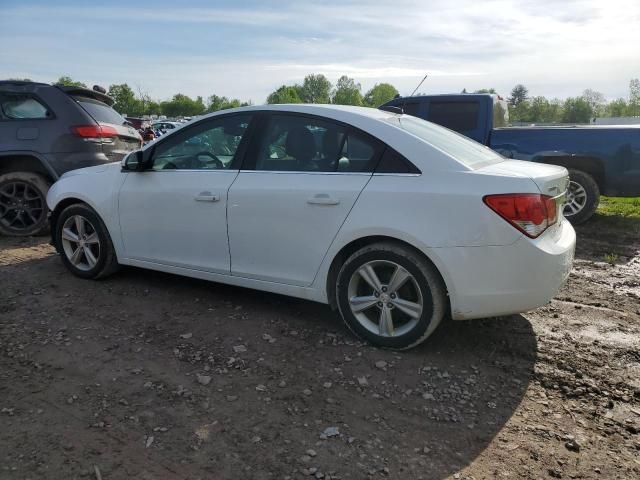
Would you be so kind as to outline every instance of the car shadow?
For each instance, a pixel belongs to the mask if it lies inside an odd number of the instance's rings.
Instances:
[[[409,352],[382,351],[357,340],[329,306],[284,296],[134,268],[125,268],[102,282],[86,281],[66,273],[58,257],[49,257],[25,261],[1,271],[16,275],[6,292],[12,318],[28,319],[33,307],[57,316],[64,312],[65,332],[82,331],[83,342],[95,342],[91,350],[75,353],[86,360],[66,365],[50,355],[43,360],[55,366],[66,378],[56,388],[66,388],[64,382],[79,382],[78,378],[112,378],[115,358],[119,372],[143,368],[145,381],[180,390],[182,384],[193,385],[192,372],[202,370],[204,363],[211,366],[216,389],[195,386],[184,408],[179,397],[157,395],[139,380],[132,384],[121,380],[110,395],[133,397],[162,416],[163,425],[175,425],[171,438],[192,438],[197,424],[210,424],[212,412],[196,408],[195,400],[213,403],[216,418],[224,419],[227,434],[215,435],[195,449],[168,448],[148,457],[195,476],[204,470],[223,475],[250,464],[254,478],[291,475],[310,466],[299,460],[310,447],[319,452],[311,463],[322,472],[335,472],[345,478],[360,478],[379,473],[394,478],[446,478],[472,463],[492,442],[514,415],[533,377],[537,353],[536,337],[530,323],[522,316],[470,321],[444,321],[428,341]],[[341,433],[335,438],[322,438],[322,431],[335,425]],[[117,461],[124,468],[137,462],[123,454]],[[230,368],[229,357],[241,358],[242,369]],[[45,352],[34,346],[33,358],[42,361]],[[88,422],[93,416],[89,410],[77,414]],[[33,333],[24,325],[29,336],[42,327],[33,319]],[[43,399],[54,402],[46,390],[42,390]],[[238,344],[246,346],[246,352],[235,352]],[[87,438],[85,448],[92,448],[93,439]],[[64,428],[51,423],[51,432]],[[259,437],[259,448],[249,439]],[[229,403],[229,394],[240,399]],[[208,352],[208,361],[199,352]]]
[[[465,467],[484,451],[513,415],[533,378],[537,352],[536,336],[529,321],[521,315],[470,321],[445,320],[427,342],[408,352],[393,352],[374,348],[357,340],[343,323],[338,314],[325,305],[288,297],[203,281],[147,272],[128,268],[117,281],[127,281],[142,288],[177,288],[209,305],[227,304],[229,309],[241,308],[244,318],[236,318],[235,333],[242,332],[242,338],[260,337],[270,322],[278,325],[273,336],[284,337],[271,351],[274,358],[284,357],[295,366],[295,389],[301,391],[308,385],[318,383],[317,372],[338,369],[349,388],[331,393],[337,408],[330,408],[350,429],[350,435],[356,438],[377,438],[383,443],[401,446],[411,459],[389,453],[388,463],[397,469],[407,468],[407,478],[418,472],[426,478],[445,478]],[[204,325],[183,323],[174,333],[191,328],[206,336]],[[327,405],[317,406],[317,415],[326,414]],[[365,377],[367,386],[360,389],[356,379]],[[378,428],[381,420],[388,429]],[[380,361],[387,363],[382,369],[378,367]],[[402,466],[413,461],[413,467]],[[218,329],[216,337],[225,333]],[[305,407],[314,411],[307,401]]]

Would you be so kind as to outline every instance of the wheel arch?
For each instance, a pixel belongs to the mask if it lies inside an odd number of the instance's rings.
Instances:
[[[604,165],[601,159],[597,157],[575,155],[577,156],[545,156],[537,160],[541,163],[561,166],[570,169],[579,170],[592,176],[596,182],[600,191],[603,191],[605,183],[605,170]]]
[[[341,267],[348,258],[358,250],[371,244],[384,242],[397,244],[414,251],[424,260],[432,265],[439,276],[447,292],[447,314],[450,314],[451,308],[451,301],[449,284],[438,265],[439,262],[435,261],[423,251],[406,241],[398,238],[386,235],[368,235],[353,240],[343,246],[334,256],[327,273],[325,286],[328,302],[332,309],[337,309],[337,301],[334,286]]]
[[[0,174],[24,171],[24,172],[37,173],[42,175],[51,183],[55,182],[58,178],[57,174],[45,159],[40,155],[34,152],[26,151],[12,151],[0,153]]]

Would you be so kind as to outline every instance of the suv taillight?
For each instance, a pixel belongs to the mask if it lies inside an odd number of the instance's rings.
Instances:
[[[556,200],[552,197],[539,194],[497,194],[495,195],[488,195],[483,198],[484,203],[504,219],[530,238],[535,238],[541,235],[547,228],[556,223],[557,219],[557,207]]]
[[[118,135],[117,131],[114,127],[101,125],[82,125],[80,126],[75,126],[71,127],[71,131],[76,135],[79,136],[88,141],[107,142],[112,141]]]

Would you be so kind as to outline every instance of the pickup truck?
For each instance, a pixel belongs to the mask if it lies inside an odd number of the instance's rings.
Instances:
[[[379,108],[386,109],[392,107],[401,108],[405,114],[416,116],[451,129],[487,146],[508,158],[558,165],[569,169],[570,181],[564,212],[565,217],[575,224],[583,223],[594,214],[599,202],[600,194],[611,196],[640,196],[640,125],[634,126],[523,126],[513,127],[509,125],[507,104],[500,96],[492,94],[451,94],[404,97],[397,97]]]

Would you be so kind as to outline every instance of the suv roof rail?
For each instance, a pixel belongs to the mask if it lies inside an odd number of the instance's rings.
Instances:
[[[49,86],[49,84],[45,83],[28,80],[16,80],[8,79],[6,80],[0,80],[0,85],[44,85]]]
[[[72,95],[78,95],[88,97],[102,102],[112,107],[116,100],[102,92],[95,89],[91,89],[83,87],[67,86],[56,84],[55,86],[66,93]]]

